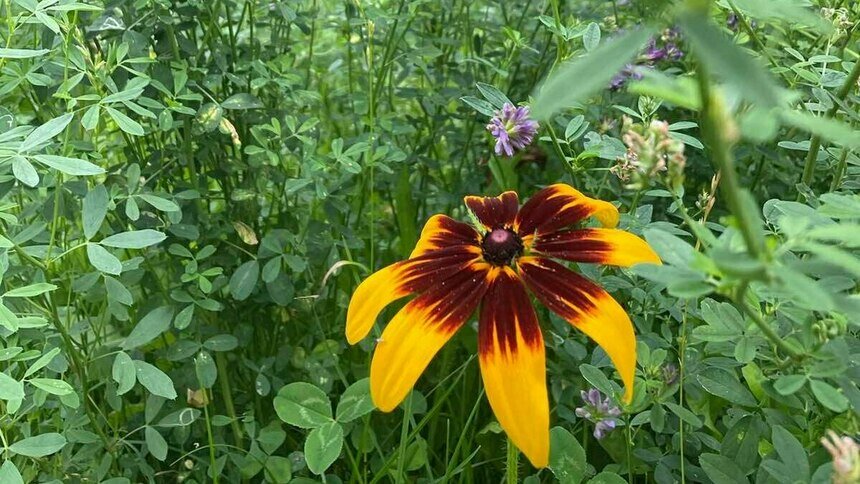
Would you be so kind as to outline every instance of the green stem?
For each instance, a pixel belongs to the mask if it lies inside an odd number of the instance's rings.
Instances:
[[[218,484],[219,480],[219,473],[215,472],[216,464],[216,455],[215,451],[216,449],[212,431],[210,416],[208,409],[208,405],[204,405],[203,409],[206,426],[207,435],[209,451],[210,467],[209,471],[214,483]]]
[[[509,437],[507,438],[506,468],[505,479],[506,484],[517,484],[518,480],[518,460],[519,452],[518,450]]]
[[[215,357],[221,388],[221,393],[227,413],[231,420],[231,428],[234,436],[234,440],[237,447],[242,447],[242,432],[239,426],[232,397],[232,391],[225,359],[222,352],[216,352]]]
[[[398,454],[398,468],[396,482],[406,482],[405,471],[406,450],[409,439],[409,423],[412,411],[412,401],[413,395],[411,392],[404,402],[404,411],[401,429],[400,444]]]
[[[843,148],[839,161],[837,165],[837,169],[830,187],[831,192],[835,191],[841,186],[843,177],[847,168],[847,158],[849,153],[849,149]]]
[[[735,304],[740,307],[745,315],[752,319],[763,335],[775,345],[779,349],[794,359],[801,359],[806,355],[803,351],[798,349],[779,336],[761,316],[760,312],[750,307],[744,299],[748,286],[748,282],[743,282],[740,286],[734,299]]]
[[[751,217],[751,213],[743,207],[742,196],[747,195],[740,185],[731,153],[731,147],[734,140],[730,139],[724,130],[727,120],[727,116],[718,97],[712,97],[708,77],[704,67],[700,65],[697,77],[702,105],[702,124],[712,161],[716,169],[721,172],[721,180],[720,189],[731,213],[735,216],[742,236],[749,252],[755,258],[760,258],[764,253],[763,249],[764,244],[756,227],[756,221]]]
[[[860,77],[860,59],[857,59],[852,70],[835,96],[835,101],[832,107],[825,113],[824,118],[827,119],[832,118],[838,110],[841,104],[854,87]],[[809,150],[806,157],[801,182],[808,186],[812,183],[818,152],[821,145],[821,139],[819,135],[815,135],[811,138]]]

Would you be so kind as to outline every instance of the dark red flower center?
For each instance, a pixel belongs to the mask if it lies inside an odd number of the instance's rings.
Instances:
[[[520,256],[523,252],[523,243],[521,238],[512,230],[505,228],[496,228],[484,234],[482,242],[483,257],[488,262],[494,265],[500,266],[509,264],[513,258]]]

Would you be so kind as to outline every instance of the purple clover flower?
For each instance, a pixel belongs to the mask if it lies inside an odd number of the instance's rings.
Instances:
[[[643,66],[638,66],[631,64],[627,64],[623,70],[617,74],[611,79],[609,88],[612,90],[619,90],[629,79],[638,80],[644,78],[640,70],[642,68],[646,68]]]
[[[533,140],[539,127],[538,123],[530,118],[530,108],[526,106],[515,107],[509,103],[505,103],[501,110],[496,111],[486,128],[491,132],[492,136],[496,139],[495,152],[498,155],[504,154],[509,157],[513,156],[515,150],[521,150],[530,144]]]
[[[592,388],[587,391],[581,391],[581,397],[585,405],[575,409],[575,413],[578,417],[586,419],[596,424],[593,434],[596,439],[600,440],[609,432],[616,428],[621,411],[608,397],[604,398],[600,391],[594,388]]]

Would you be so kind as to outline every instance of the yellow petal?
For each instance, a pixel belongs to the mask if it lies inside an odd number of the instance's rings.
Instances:
[[[402,308],[385,328],[373,356],[370,375],[371,396],[375,405],[381,410],[387,412],[393,410],[408,394],[421,374],[439,350],[463,324],[475,310],[487,286],[486,276],[487,268],[486,264],[475,263],[462,270],[455,276],[447,280],[445,285],[440,285],[426,291]]]
[[[419,240],[409,258],[414,258],[439,249],[462,245],[470,245],[479,246],[479,234],[469,225],[455,220],[445,215],[439,214],[432,216],[426,223],[422,230]]]
[[[471,246],[456,246],[433,251],[415,258],[393,264],[374,273],[359,285],[353,294],[347,313],[346,332],[347,339],[350,344],[355,344],[366,336],[372,328],[377,317],[384,307],[396,300],[410,294],[423,291],[430,287],[440,284],[461,271],[479,257],[481,253],[480,248]]]
[[[636,340],[632,323],[623,308],[605,291],[593,282],[555,262],[541,257],[522,257],[517,262],[522,277],[533,294],[546,306],[595,341],[607,353],[620,375],[625,387],[624,401],[628,403],[632,400],[636,360]]]
[[[489,402],[498,421],[512,441],[537,469],[548,465],[549,447],[549,407],[546,384],[545,350],[541,332],[530,300],[516,274],[510,268],[504,267],[492,281],[482,304],[479,325],[479,358],[484,385]]]
[[[594,217],[605,227],[613,228],[618,225],[619,215],[617,208],[609,202],[590,198],[566,184],[556,184],[545,188],[534,195],[524,204],[517,215],[515,225],[520,235],[524,237],[534,233],[545,234],[580,222],[589,217]]]
[[[576,262],[593,263],[626,267],[641,263],[661,264],[660,258],[643,239],[633,234],[619,229],[598,228],[587,228],[554,232],[537,238],[536,242],[531,246],[533,250],[549,256]]]

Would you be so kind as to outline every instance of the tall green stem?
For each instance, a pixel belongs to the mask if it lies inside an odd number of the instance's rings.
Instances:
[[[507,440],[506,467],[505,480],[506,484],[517,484],[518,480],[518,463],[519,451],[509,437]]]
[[[836,113],[844,100],[854,87],[860,77],[860,58],[855,63],[852,70],[835,96],[835,101],[832,107],[825,113],[824,118],[832,118]],[[821,143],[821,137],[815,134],[811,139],[809,149],[805,161],[801,182],[806,185],[810,185],[813,179],[814,171],[818,153]]]
[[[703,130],[712,162],[717,170],[721,172],[722,181],[720,185],[720,189],[729,209],[736,219],[742,236],[749,252],[755,258],[760,258],[764,253],[764,242],[751,212],[744,207],[743,197],[751,197],[740,185],[731,153],[731,147],[734,141],[725,130],[728,120],[720,99],[712,95],[707,72],[700,64],[697,75],[702,106],[702,122]]]

